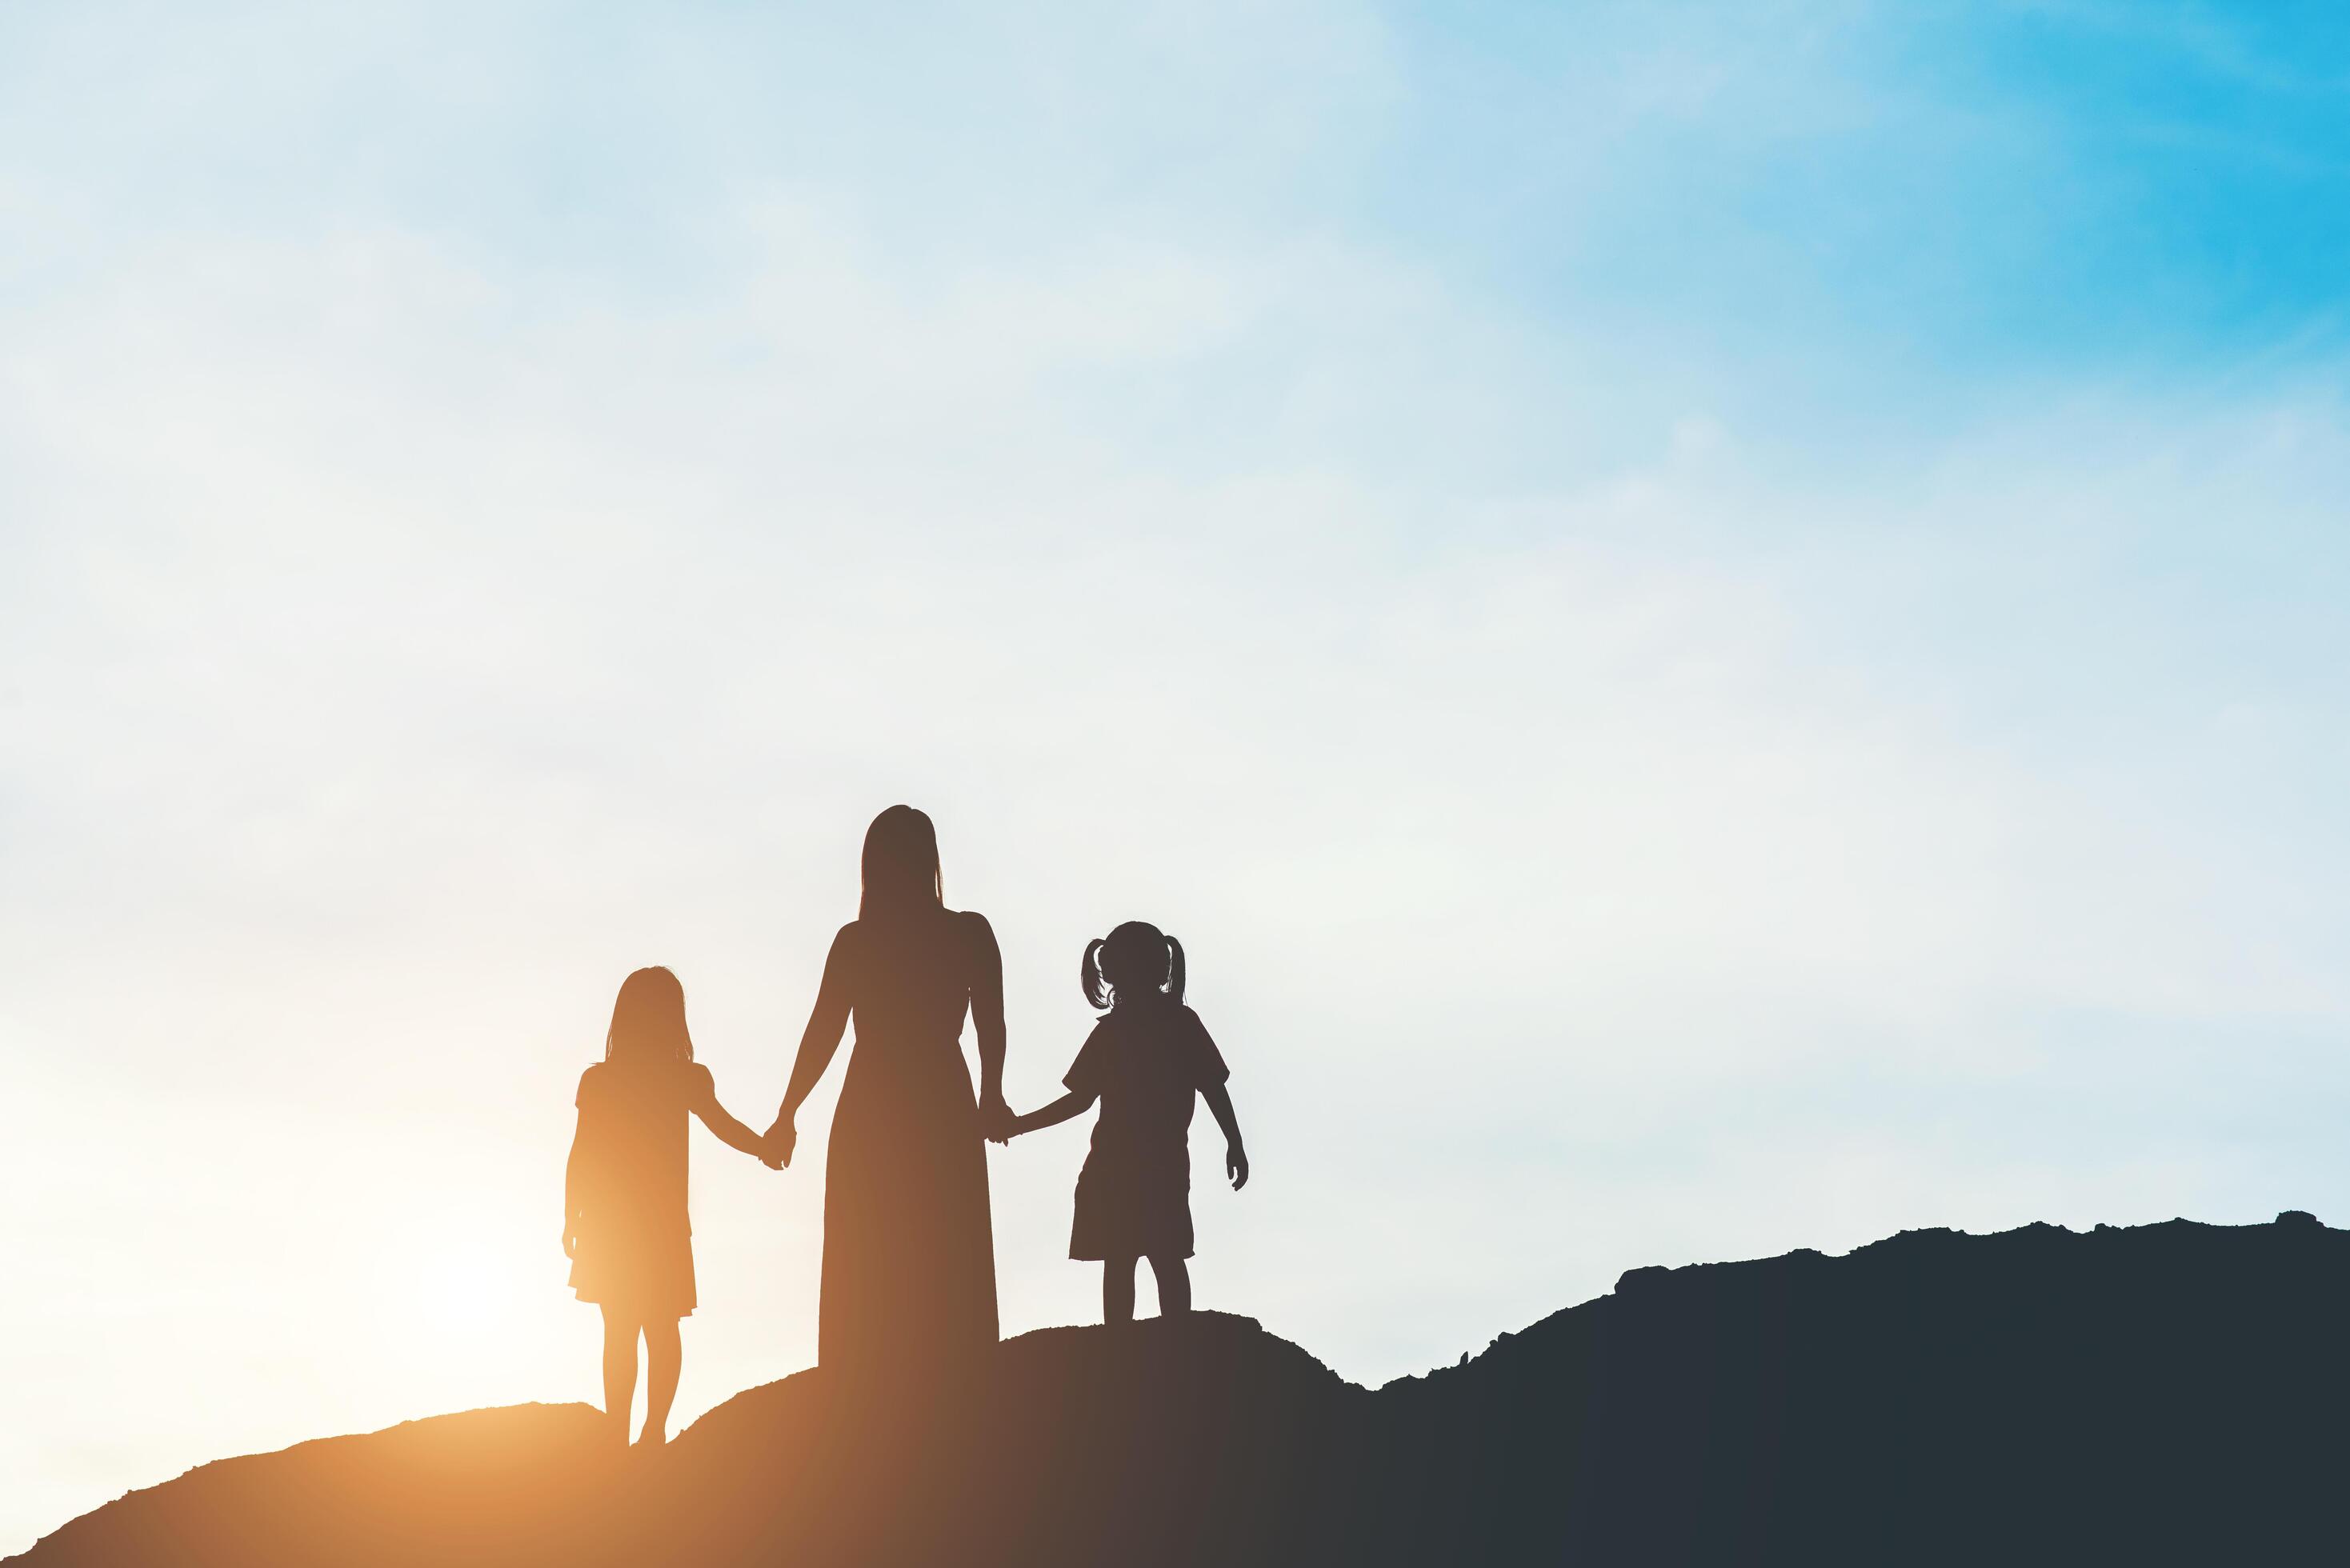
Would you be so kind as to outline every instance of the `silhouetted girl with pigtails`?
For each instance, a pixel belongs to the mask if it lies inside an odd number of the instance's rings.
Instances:
[[[1104,1320],[1116,1324],[1134,1318],[1136,1260],[1148,1256],[1158,1282],[1161,1316],[1189,1312],[1191,1290],[1185,1261],[1194,1252],[1187,1135],[1196,1096],[1204,1098],[1227,1139],[1226,1169],[1235,1191],[1246,1183],[1250,1168],[1225,1083],[1229,1071],[1199,1016],[1184,1003],[1185,961],[1181,945],[1149,924],[1132,921],[1087,945],[1080,971],[1087,1002],[1108,1013],[1097,1023],[1064,1080],[1067,1095],[1011,1124],[1012,1137],[1066,1121],[1100,1102],[1101,1110],[1076,1189],[1070,1257],[1104,1262]]]

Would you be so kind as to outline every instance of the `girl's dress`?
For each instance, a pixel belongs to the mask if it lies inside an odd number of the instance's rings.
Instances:
[[[1063,1082],[1072,1091],[1099,1095],[1099,1112],[1077,1186],[1069,1256],[1077,1260],[1192,1256],[1195,1238],[1189,1206],[1190,1174],[1188,1131],[1198,1093],[1227,1080],[1230,1072],[1197,1013],[1180,1003],[1149,996],[1121,1004],[1098,1022]]]
[[[606,1061],[587,1068],[578,1086],[581,1215],[569,1281],[578,1299],[629,1312],[642,1322],[689,1316],[697,1303],[688,1202],[689,1104],[713,1092],[708,1068],[691,1062],[663,1062],[626,1066]]]
[[[828,1139],[819,1325],[819,1364],[851,1376],[923,1375],[969,1360],[996,1342],[999,1331],[985,1143],[959,1033],[993,943],[982,918],[931,909],[896,919],[859,919],[841,932],[856,1036]]]

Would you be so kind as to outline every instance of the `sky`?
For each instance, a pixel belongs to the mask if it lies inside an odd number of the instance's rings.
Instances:
[[[1092,1016],[1074,981],[1085,942],[1133,917],[1180,936],[1251,1147],[1249,1189],[1221,1188],[1213,1128],[1195,1127],[1197,1290],[1371,1385],[1451,1361],[1646,1266],[1853,1247],[1906,1228],[2350,1217],[2350,16],[2334,5],[1802,3],[999,5],[30,4],[0,9],[0,1551],[207,1459],[487,1403],[597,1398],[597,1314],[569,1298],[557,1236],[572,1091],[629,969],[671,965],[723,1102],[759,1127],[772,1117],[871,815],[902,799],[937,819],[949,904],[987,912],[1004,948],[1014,1106],[1050,1099]],[[780,1176],[696,1135],[697,1262],[680,1419],[813,1362],[823,1144],[837,1066]],[[1096,1316],[1098,1275],[1063,1257],[1082,1123],[990,1152],[1005,1332]]]

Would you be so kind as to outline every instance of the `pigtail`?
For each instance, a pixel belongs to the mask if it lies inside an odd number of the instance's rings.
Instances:
[[[1171,1003],[1179,1005],[1183,1002],[1186,977],[1186,961],[1182,946],[1177,939],[1170,935],[1166,938],[1169,953],[1169,977],[1167,994]]]
[[[1107,1009],[1111,1003],[1110,990],[1100,966],[1099,956],[1105,945],[1105,940],[1097,939],[1087,946],[1081,964],[1081,986],[1087,1002],[1097,1010]]]

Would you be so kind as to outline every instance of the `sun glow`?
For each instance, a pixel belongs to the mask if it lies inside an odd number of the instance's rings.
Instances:
[[[421,1250],[408,1273],[407,1295],[420,1322],[446,1334],[469,1336],[512,1330],[528,1314],[532,1294],[545,1295],[546,1280],[530,1277],[515,1260],[484,1244],[442,1244]]]

